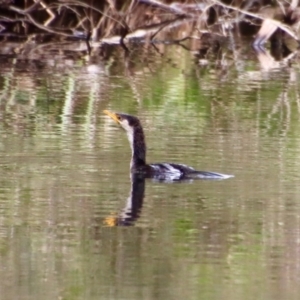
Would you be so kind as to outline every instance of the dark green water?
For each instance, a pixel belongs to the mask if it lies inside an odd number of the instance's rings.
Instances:
[[[75,58],[70,55],[46,55],[42,57],[1,57],[0,84],[0,256],[0,299],[249,299],[298,299],[300,272],[300,190],[299,179],[300,137],[299,69],[296,63],[267,68],[249,48],[238,53],[237,58],[225,52],[222,60],[198,61],[191,53],[177,46],[160,46],[160,54],[150,49],[147,53],[137,50],[125,61],[121,52],[115,51],[107,61],[96,57],[89,61],[80,56]],[[137,211],[127,221],[131,187],[129,172],[130,149],[125,133],[102,113],[103,108],[138,115],[143,124],[147,138],[149,162],[173,162],[184,163],[198,169],[233,174],[235,178],[223,181],[201,181],[178,183],[160,183],[147,180],[139,184]]]

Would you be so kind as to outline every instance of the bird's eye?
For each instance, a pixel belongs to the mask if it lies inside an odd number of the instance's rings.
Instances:
[[[117,119],[120,121],[122,121],[122,117],[119,115],[117,115]]]

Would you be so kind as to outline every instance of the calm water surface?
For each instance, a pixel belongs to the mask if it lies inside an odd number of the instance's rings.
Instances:
[[[207,61],[204,65],[183,48],[161,46],[160,53],[150,50],[147,54],[134,51],[127,62],[117,50],[108,60],[53,56],[44,58],[0,57],[3,67],[0,72],[0,182],[0,299],[299,299],[300,261],[300,175],[299,69],[297,63],[268,70],[251,51],[242,51],[236,60],[225,54],[222,61]],[[188,164],[198,169],[233,174],[235,178],[223,181],[203,181],[172,183],[131,180],[129,174],[130,149],[125,133],[101,112],[104,108],[138,115],[144,125],[147,138],[149,162],[175,162]]]

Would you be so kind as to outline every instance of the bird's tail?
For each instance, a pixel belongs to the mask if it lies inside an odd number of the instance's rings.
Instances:
[[[200,179],[217,180],[222,180],[232,178],[235,176],[233,175],[225,174],[213,172],[203,171],[195,171],[191,173],[190,172],[189,177],[192,179]]]

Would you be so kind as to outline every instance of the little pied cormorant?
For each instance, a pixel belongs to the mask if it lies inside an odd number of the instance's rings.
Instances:
[[[132,156],[130,166],[131,172],[135,174],[139,174],[145,178],[152,178],[156,180],[163,181],[194,180],[192,179],[227,179],[235,176],[225,174],[203,171],[198,171],[190,167],[183,164],[167,163],[162,163],[146,164],[146,144],[142,126],[138,118],[134,116],[122,113],[117,113],[104,110],[103,112],[113,119],[117,123],[125,129],[132,151]]]

